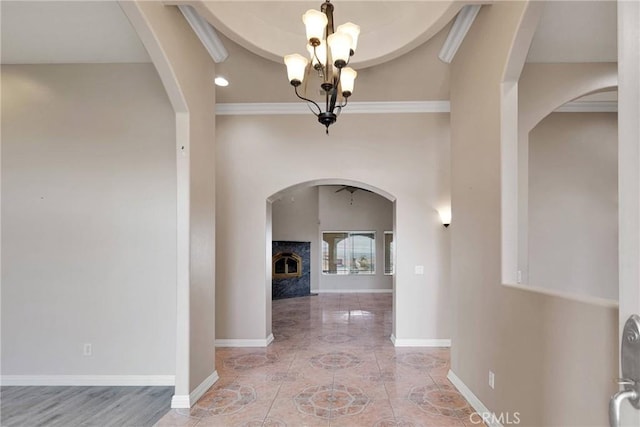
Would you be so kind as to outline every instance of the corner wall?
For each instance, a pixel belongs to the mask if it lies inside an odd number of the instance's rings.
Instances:
[[[176,133],[174,146],[177,162],[177,303],[176,348],[176,390],[171,402],[173,408],[189,408],[217,379],[214,354],[215,350],[215,175],[214,168],[215,134],[215,90],[212,82],[215,75],[215,64],[176,6],[165,6],[162,2],[139,1],[120,1],[120,5],[144,44],[160,76],[175,112]]]
[[[501,85],[510,54],[524,58],[526,52],[509,52],[528,6],[529,2],[497,2],[490,6],[483,7],[452,64],[451,87],[451,116],[452,206],[453,214],[451,251],[453,305],[452,370],[490,410],[498,414],[518,412],[523,426],[574,426],[605,425],[607,421],[607,402],[615,387],[612,380],[617,374],[617,310],[506,287],[501,282]],[[488,373],[491,369],[495,374],[495,389],[488,387]]]

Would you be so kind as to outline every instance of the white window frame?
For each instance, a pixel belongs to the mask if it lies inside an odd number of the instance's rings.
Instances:
[[[384,235],[385,237],[383,241],[383,269],[384,275],[389,276],[393,276],[395,273],[395,236],[393,231],[384,231]],[[391,246],[393,250],[390,252],[389,259],[391,263],[391,271],[387,273],[387,245],[386,238],[387,234],[392,236]]]

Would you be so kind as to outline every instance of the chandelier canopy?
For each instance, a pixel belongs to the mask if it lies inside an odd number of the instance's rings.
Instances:
[[[353,93],[354,83],[358,72],[347,66],[356,49],[360,30],[359,26],[350,22],[340,25],[334,32],[333,12],[334,6],[327,0],[321,6],[321,11],[310,9],[301,17],[306,29],[307,47],[311,61],[299,54],[288,55],[283,58],[287,68],[288,78],[298,98],[307,102],[311,111],[315,114],[319,122],[325,126],[327,135],[329,126],[335,122],[343,107],[347,105],[348,98]],[[320,82],[320,92],[324,97],[324,111],[319,104],[308,97],[306,93],[306,89],[312,69],[316,71]],[[298,88],[305,82],[301,95]]]

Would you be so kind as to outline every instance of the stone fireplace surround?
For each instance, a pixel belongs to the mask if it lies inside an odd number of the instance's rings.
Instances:
[[[272,241],[272,299],[279,299],[306,296],[311,295],[310,288],[310,242],[280,241]],[[283,260],[289,267],[289,271],[283,271],[280,264]],[[291,271],[293,265],[299,259],[301,261],[295,272]],[[276,270],[276,264],[279,260],[277,272]]]

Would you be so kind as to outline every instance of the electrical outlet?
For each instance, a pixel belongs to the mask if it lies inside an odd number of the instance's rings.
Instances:
[[[424,266],[420,265],[416,265],[414,270],[416,275],[423,275],[424,273]]]
[[[489,385],[493,390],[495,386],[495,376],[494,372],[490,371],[489,372]]]
[[[518,284],[522,283],[522,272],[523,271],[519,270],[517,272],[517,282]]]
[[[90,343],[85,343],[83,347],[83,356],[92,356],[92,344]]]

